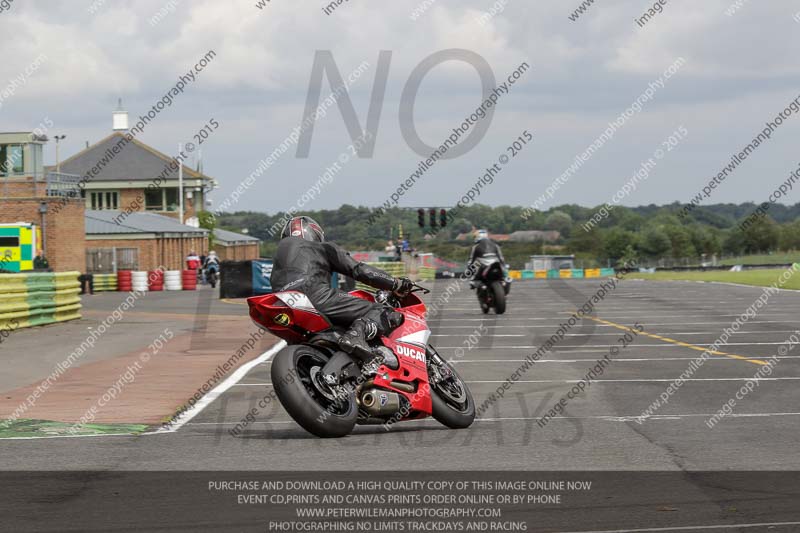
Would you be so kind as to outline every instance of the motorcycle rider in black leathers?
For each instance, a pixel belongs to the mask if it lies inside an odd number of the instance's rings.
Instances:
[[[471,251],[467,266],[467,270],[472,272],[470,283],[470,288],[474,289],[477,285],[475,281],[479,271],[478,265],[475,263],[479,258],[492,256],[496,256],[503,266],[504,273],[505,271],[505,260],[499,245],[490,239],[486,231],[480,230],[477,234],[474,245]]]
[[[407,295],[413,287],[411,280],[406,278],[395,278],[381,270],[355,260],[337,244],[324,242],[324,233],[320,225],[307,215],[291,218],[284,226],[275,256],[271,278],[271,283],[274,291],[298,291],[306,295],[314,306],[332,325],[350,328],[339,338],[339,345],[345,351],[366,362],[377,357],[367,342],[377,336],[385,336],[402,324],[403,315],[383,305],[352,296],[347,293],[331,287],[331,276],[334,271],[378,289],[393,291],[399,298]],[[386,352],[382,363],[394,370],[400,366],[395,355]]]

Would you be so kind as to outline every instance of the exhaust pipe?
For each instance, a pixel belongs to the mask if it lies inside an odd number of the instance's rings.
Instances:
[[[365,411],[374,416],[381,416],[392,415],[396,413],[400,410],[400,396],[396,393],[380,389],[371,388],[363,391],[360,396],[360,402]]]

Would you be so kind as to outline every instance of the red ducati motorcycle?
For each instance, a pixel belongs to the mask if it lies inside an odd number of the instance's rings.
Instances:
[[[287,291],[248,298],[249,312],[253,322],[289,343],[274,358],[271,369],[271,379],[278,398],[285,409],[300,426],[318,437],[340,437],[349,434],[356,424],[383,424],[386,429],[396,422],[421,419],[430,416],[449,428],[465,428],[471,425],[475,417],[475,403],[462,377],[427,343],[430,333],[425,318],[426,306],[415,292],[430,292],[416,283],[411,293],[400,300],[388,291],[380,291],[375,294],[359,290],[349,292],[352,296],[389,306],[404,315],[404,322],[388,336],[373,341],[376,353],[391,351],[398,357],[400,367],[395,371],[376,361],[364,363],[339,348],[338,339],[345,329],[332,326],[315,308],[304,294],[294,291]]]

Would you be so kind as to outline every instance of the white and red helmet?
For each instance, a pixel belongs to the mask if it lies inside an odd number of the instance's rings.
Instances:
[[[281,233],[281,239],[292,236],[299,237],[312,242],[324,242],[325,238],[324,232],[321,226],[313,219],[307,216],[298,216],[290,219],[284,227]]]

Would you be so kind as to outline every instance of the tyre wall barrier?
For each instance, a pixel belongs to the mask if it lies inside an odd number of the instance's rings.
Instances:
[[[526,270],[510,270],[509,275],[512,279],[519,280],[535,279],[574,278],[595,278],[611,276],[615,275],[615,269],[611,268],[595,268],[593,269],[534,270],[536,271]]]
[[[419,278],[424,281],[431,281],[435,279],[436,273],[436,267],[429,267],[421,266],[418,271]],[[387,263],[381,263],[384,265]]]
[[[406,268],[404,262],[368,262],[367,264],[383,270],[394,277],[402,277],[406,276]],[[375,289],[359,282],[355,284],[357,290],[366,290],[371,292],[375,292]]]
[[[93,274],[93,288],[94,292],[102,292],[117,291],[118,287],[117,274]]]
[[[182,276],[180,270],[169,270],[164,272],[164,289],[167,291],[182,291]]]
[[[79,272],[65,272],[63,273],[35,273],[0,275],[0,329],[38,326],[81,318],[80,284],[78,280]]]

